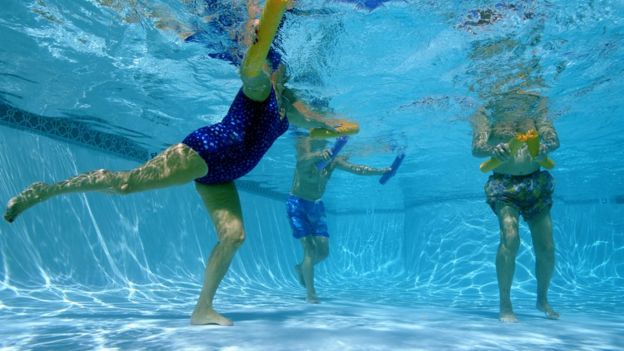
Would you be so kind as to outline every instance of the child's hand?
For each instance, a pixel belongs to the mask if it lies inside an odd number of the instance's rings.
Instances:
[[[330,149],[325,149],[319,153],[319,158],[320,158],[325,161],[330,159],[332,155],[332,153]]]

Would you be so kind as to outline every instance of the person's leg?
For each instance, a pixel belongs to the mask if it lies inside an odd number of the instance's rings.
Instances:
[[[298,269],[300,270],[303,281],[307,291],[307,295],[306,300],[309,303],[319,303],[316,293],[314,285],[314,260],[315,252],[314,241],[312,236],[305,236],[300,239],[303,248],[304,254],[302,262],[298,265]]]
[[[306,236],[301,239],[302,246],[304,251],[304,256],[302,262],[296,266],[297,269],[300,275],[300,279],[307,290],[307,297],[306,299],[308,303],[319,303],[319,300],[316,293],[314,282],[314,265],[315,265],[326,259],[329,253],[329,241],[327,237],[321,236]]]
[[[206,324],[233,325],[232,321],[217,313],[213,307],[213,300],[220,283],[227,271],[234,255],[245,239],[245,234],[242,215],[238,193],[233,182],[224,184],[208,185],[196,183],[196,188],[202,199],[211,217],[216,229],[218,241],[211,253],[206,266],[203,286],[197,303],[191,318],[191,323],[195,325]]]
[[[554,242],[552,232],[552,222],[549,210],[528,221],[529,226],[531,233],[536,259],[536,264],[535,268],[537,281],[537,300],[536,307],[541,311],[545,312],[547,318],[552,319],[558,319],[560,314],[553,310],[548,301],[548,291],[554,268],[555,258]]]
[[[519,216],[518,210],[511,206],[499,202],[496,205],[496,213],[499,221],[500,229],[500,242],[496,258],[496,268],[500,299],[500,310],[499,317],[501,321],[509,323],[517,322],[517,318],[513,312],[510,293],[515,267],[515,260],[520,242],[518,231],[519,226],[518,222]]]
[[[321,262],[327,258],[329,254],[329,238],[324,236],[313,236],[314,246],[314,251],[313,264],[315,265]]]
[[[77,192],[99,192],[119,194],[126,194],[183,184],[191,181],[206,174],[209,169],[202,157],[189,147],[183,144],[177,144],[170,147],[143,165],[130,171],[113,172],[103,169],[82,174],[54,184],[35,183],[28,187],[16,196],[9,200],[4,217],[8,222],[12,222],[17,216],[27,209],[41,202],[58,195]]]

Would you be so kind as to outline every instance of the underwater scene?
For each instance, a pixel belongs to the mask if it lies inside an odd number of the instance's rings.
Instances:
[[[565,1],[531,0],[498,1],[360,0],[4,0],[0,9],[0,252],[0,350],[624,350],[624,2],[617,0]]]

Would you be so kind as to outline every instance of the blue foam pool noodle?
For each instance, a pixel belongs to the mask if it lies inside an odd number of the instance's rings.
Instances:
[[[328,160],[324,160],[317,162],[316,166],[318,170],[319,171],[323,170],[329,163],[333,161],[341,150],[346,144],[348,140],[348,136],[344,136],[338,138],[334,145],[330,150],[330,157]]]
[[[382,175],[379,181],[382,184],[384,184],[391,178],[395,175],[397,170],[400,166],[406,154],[402,153],[398,155],[397,155],[391,166],[391,170],[388,172]]]

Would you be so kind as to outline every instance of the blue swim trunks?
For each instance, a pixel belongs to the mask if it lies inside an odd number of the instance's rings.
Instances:
[[[486,201],[494,211],[497,201],[514,207],[520,212],[527,222],[540,214],[548,210],[552,207],[552,195],[554,191],[554,183],[553,178],[548,171],[538,171],[524,176],[516,176],[499,174],[495,173],[490,176],[484,188],[487,197]]]
[[[289,221],[293,231],[293,236],[297,239],[310,235],[315,236],[320,236],[329,237],[326,221],[325,207],[321,200],[313,201],[303,199],[291,194],[287,200],[287,212]]]

